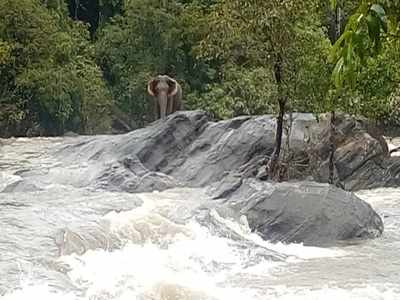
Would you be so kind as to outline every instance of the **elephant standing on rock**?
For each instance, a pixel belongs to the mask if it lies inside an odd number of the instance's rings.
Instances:
[[[159,75],[154,78],[148,82],[147,90],[150,95],[154,97],[155,103],[155,111],[156,119],[164,118],[168,115],[183,109],[182,96],[182,88],[178,82],[167,75]]]

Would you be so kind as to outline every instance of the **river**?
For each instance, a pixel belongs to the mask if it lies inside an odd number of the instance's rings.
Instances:
[[[251,233],[245,222],[235,223],[218,215],[214,210],[205,213],[215,219],[214,226],[207,226],[206,220],[193,213],[193,208],[209,200],[204,190],[184,188],[152,193],[132,194],[115,191],[105,191],[87,184],[91,172],[85,161],[66,162],[57,154],[58,150],[85,137],[67,138],[45,138],[0,140],[0,299],[78,299],[102,300],[111,299],[176,300],[181,299],[224,299],[228,300],[265,299],[352,299],[400,299],[400,188],[386,188],[357,192],[359,196],[371,204],[384,219],[385,229],[383,236],[375,240],[329,248],[308,247],[298,244],[272,244]],[[270,250],[280,254],[281,259],[269,259]]]

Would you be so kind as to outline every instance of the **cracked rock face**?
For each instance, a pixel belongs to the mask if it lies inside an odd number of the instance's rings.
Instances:
[[[382,135],[380,135],[377,129],[369,125],[367,121],[362,119],[358,120],[347,116],[341,115],[336,119],[336,134],[335,171],[338,183],[345,189],[352,191],[369,188],[397,186],[400,184],[399,176],[400,158],[390,157],[387,145]],[[321,182],[328,182],[329,138],[329,129],[327,125],[312,125],[321,129],[321,132],[313,142],[313,151],[316,155],[313,162],[312,175],[315,180]]]

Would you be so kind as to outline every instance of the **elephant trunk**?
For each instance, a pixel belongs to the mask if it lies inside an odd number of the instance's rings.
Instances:
[[[158,97],[159,104],[160,110],[160,117],[161,119],[165,119],[167,114],[168,99],[167,94],[166,92],[161,92]]]

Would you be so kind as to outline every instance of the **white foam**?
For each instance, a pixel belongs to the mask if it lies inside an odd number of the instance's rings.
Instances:
[[[338,249],[332,248],[325,248],[306,246],[302,244],[293,244],[273,243],[263,240],[260,236],[255,233],[251,233],[247,220],[245,216],[241,216],[241,224],[222,218],[215,210],[211,212],[213,217],[217,219],[222,222],[238,234],[246,239],[253,241],[254,243],[263,247],[286,255],[293,256],[297,258],[306,259],[320,258],[327,257],[337,257],[346,255],[346,252]]]
[[[81,256],[74,255],[62,257],[62,262],[67,264],[72,268],[68,274],[72,281],[81,288],[87,289],[86,298],[103,296],[112,299],[134,299],[140,297],[151,299],[254,299],[254,291],[245,291],[224,283],[230,275],[248,272],[244,266],[248,259],[248,249],[238,248],[234,241],[213,235],[210,231],[193,220],[185,224],[177,224],[164,216],[160,212],[168,213],[169,208],[181,209],[172,201],[152,201],[147,199],[142,206],[133,210],[121,212],[111,212],[103,218],[110,222],[110,228],[113,233],[130,238],[130,242],[121,249],[111,252],[101,250],[89,251]],[[267,276],[270,269],[278,264],[264,260],[259,264],[258,273]],[[248,268],[249,272],[254,273],[254,269]]]
[[[58,291],[54,291],[52,288],[45,284],[41,285],[36,285],[32,283],[27,283],[22,284],[21,288],[14,291],[1,297],[0,299],[5,300],[24,300],[29,299],[52,300],[72,300],[79,299],[71,293],[65,293]]]
[[[274,262],[267,260],[260,260],[255,264],[248,266],[249,260],[249,249],[243,249],[233,240],[213,235],[210,231],[193,220],[184,225],[177,224],[155,212],[161,203],[146,201],[143,206],[133,210],[124,212],[111,212],[104,217],[111,222],[111,229],[115,232],[124,232],[126,237],[130,231],[138,235],[141,239],[133,239],[136,243],[129,243],[121,249],[111,252],[101,250],[89,251],[82,256],[74,255],[63,257],[62,261],[71,267],[69,275],[73,282],[81,288],[87,289],[86,298],[102,295],[115,299],[127,299],[131,297],[150,297],[150,299],[256,299],[256,290],[246,289],[241,289],[229,284],[229,280],[232,276],[237,278],[245,274],[253,276],[261,276],[266,280],[269,272],[283,263]],[[213,210],[212,215],[237,233],[263,247],[301,258],[307,258],[334,257],[343,254],[339,251],[299,245],[272,244],[264,241],[257,235],[250,232],[246,220],[241,218],[241,224],[222,218]]]
[[[389,207],[391,206],[395,207],[395,208],[399,206],[400,202],[400,188],[376,188],[378,189],[362,190],[357,192],[356,194],[365,201],[369,203],[373,206],[378,206],[376,207],[383,206]]]
[[[151,244],[139,245],[130,244],[120,250],[114,252],[96,251],[89,251],[81,257],[75,255],[64,257],[63,261],[71,266],[73,270],[68,274],[75,284],[88,289],[85,298],[90,299],[102,295],[106,295],[108,299],[123,299],[143,297],[150,297],[150,299],[243,299],[235,288],[221,288],[216,285],[217,281],[214,275],[203,271],[200,265],[186,255],[191,253],[175,252],[176,248],[168,249],[161,249],[156,245]]]
[[[0,172],[0,192],[9,185],[22,179],[21,176],[15,175],[5,172]]]
[[[260,300],[268,299],[287,300],[349,299],[386,300],[398,299],[399,292],[393,288],[382,286],[351,287],[345,288],[327,286],[322,288],[306,288],[269,285],[277,274],[285,275],[285,269],[291,264],[313,259],[345,256],[347,252],[342,249],[310,247],[299,244],[272,244],[251,231],[246,218],[242,216],[238,222],[222,217],[213,209],[209,215],[227,230],[242,238],[237,240],[218,236],[194,220],[177,223],[171,216],[176,211],[183,211],[189,200],[180,200],[179,192],[142,193],[143,205],[133,210],[109,213],[103,217],[104,222],[108,222],[111,233],[126,238],[125,246],[111,252],[103,250],[90,250],[81,256],[75,254],[61,257],[60,262],[69,265],[68,275],[74,285],[85,293],[78,295],[57,291],[48,286],[39,284],[35,286],[23,284],[20,290],[16,290],[2,298],[6,300],[23,299],[87,300],[102,299],[125,300],[131,299],[152,300]],[[283,262],[274,262],[259,256],[257,252],[253,252],[252,243],[266,249],[291,256],[288,260]],[[244,242],[250,242],[248,248]]]
[[[328,286],[321,289],[311,289],[305,288],[301,289],[293,288],[288,288],[285,286],[278,287],[270,291],[265,295],[266,299],[285,300],[398,300],[400,297],[400,290],[390,286],[380,285],[382,286],[370,286],[344,289],[340,288],[328,287]]]

